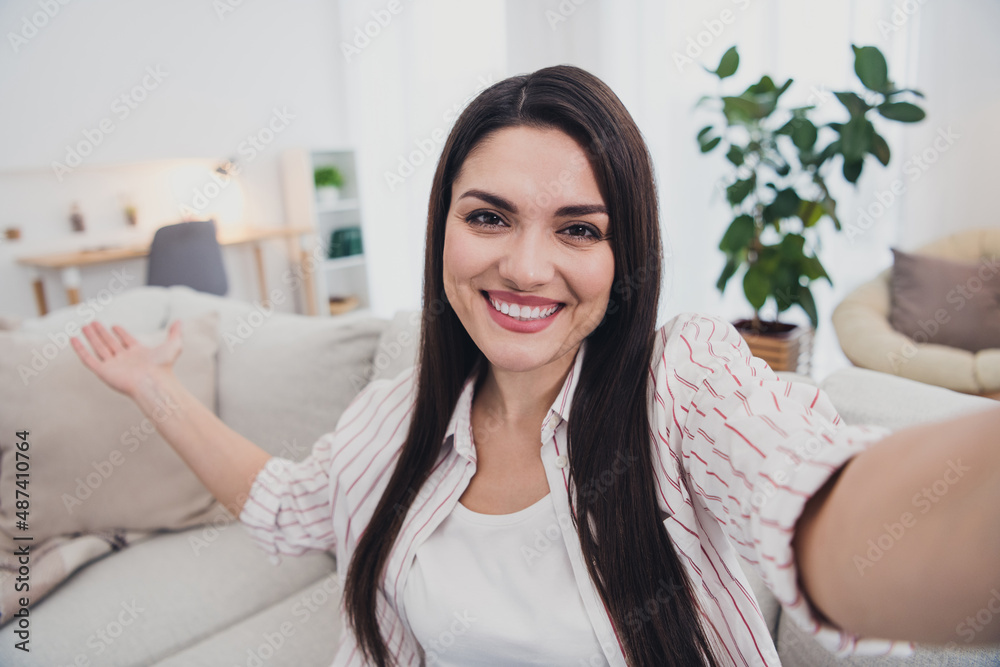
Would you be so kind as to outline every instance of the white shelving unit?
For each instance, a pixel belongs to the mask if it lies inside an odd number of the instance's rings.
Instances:
[[[366,258],[364,254],[330,258],[329,252],[333,231],[358,226],[362,231],[362,250],[367,247],[360,201],[358,197],[356,162],[354,152],[348,149],[314,150],[290,149],[283,152],[280,159],[286,220],[286,224],[312,226],[316,231],[315,236],[307,240],[302,263],[313,270],[304,276],[306,300],[304,310],[306,314],[331,315],[331,299],[357,299],[357,305],[346,313],[364,313],[370,309],[369,283]],[[314,180],[314,168],[333,165],[343,174],[344,183],[336,202],[322,202],[318,200]]]

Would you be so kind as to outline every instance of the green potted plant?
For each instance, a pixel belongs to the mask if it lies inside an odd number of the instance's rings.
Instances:
[[[922,120],[926,113],[910,100],[924,96],[915,90],[897,87],[889,78],[887,62],[879,49],[873,46],[854,47],[854,70],[863,90],[832,93],[847,112],[847,119],[818,124],[815,106],[782,107],[779,100],[792,84],[791,78],[778,85],[768,74],[736,95],[704,96],[698,105],[711,107],[718,120],[702,128],[696,135],[702,154],[721,149],[731,168],[725,178],[725,195],[734,216],[718,245],[727,259],[716,286],[722,293],[736,273],[742,273],[743,292],[754,312],[751,318],[732,323],[748,341],[755,355],[765,358],[775,370],[800,370],[808,365],[812,332],[819,322],[810,284],[821,279],[833,284],[819,258],[818,224],[827,217],[837,231],[841,229],[836,202],[827,185],[827,179],[839,173],[847,182],[856,185],[866,163],[873,159],[888,166],[891,154],[887,141],[878,132],[872,119],[910,123]],[[723,81],[737,72],[740,57],[735,46],[725,52],[716,70],[707,70]],[[794,305],[801,308],[809,318],[811,328],[780,322],[779,316]],[[763,320],[760,314],[767,304],[774,308],[775,320]]]
[[[328,165],[314,168],[314,181],[317,195],[317,199],[321,205],[330,205],[334,204],[338,201],[340,188],[342,188],[344,183],[343,175],[337,167]]]

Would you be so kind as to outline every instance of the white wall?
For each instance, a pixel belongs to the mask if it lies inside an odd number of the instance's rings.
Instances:
[[[242,158],[243,223],[281,225],[283,218],[276,159],[282,148],[293,146],[338,146],[347,142],[341,55],[337,43],[336,5],[326,0],[295,0],[279,3],[243,2],[230,11],[219,11],[226,1],[176,0],[171,2],[98,0],[57,5],[60,11],[25,42],[12,44],[10,34],[24,31],[24,20],[44,23],[38,2],[19,0],[0,4],[0,86],[4,100],[0,114],[0,227],[21,226],[22,242],[0,244],[0,311],[34,315],[28,270],[13,264],[12,257],[75,245],[97,245],[129,233],[121,214],[122,197],[130,198],[139,209],[142,232],[179,220],[178,205],[194,201],[194,189],[207,185],[211,164],[230,157]],[[249,250],[226,249],[232,297],[258,299]],[[113,126],[78,168],[59,179],[51,163],[67,161],[67,147],[95,141],[102,119]],[[243,141],[267,128],[276,108],[295,116],[258,152]],[[94,294],[108,282],[107,267],[84,270],[83,295]],[[287,268],[284,245],[268,244],[268,272],[274,277]],[[67,215],[74,200],[80,203],[89,227],[85,235],[72,235]],[[46,275],[50,308],[65,304],[57,275]],[[118,98],[144,81],[148,89],[138,91],[134,110]],[[144,283],[144,261],[129,265]],[[176,159],[187,159],[187,173],[178,173]],[[160,81],[147,76],[147,68],[160,69]],[[190,168],[200,165],[204,171],[192,175]]]

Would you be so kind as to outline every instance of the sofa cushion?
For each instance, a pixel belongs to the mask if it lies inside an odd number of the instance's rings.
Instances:
[[[285,665],[326,667],[333,663],[342,636],[342,621],[339,615],[341,589],[338,576],[332,573],[249,618],[226,629],[157,663],[153,667],[216,667],[220,665]]]
[[[846,368],[833,373],[821,382],[820,387],[826,393],[845,422],[849,424],[869,424],[887,427],[895,431],[915,424],[944,420],[965,413],[988,409],[997,405],[995,401],[985,398],[968,395],[916,381],[862,368]]]
[[[20,324],[20,330],[46,334],[66,330],[74,325],[78,327],[93,321],[99,321],[107,325],[119,324],[133,333],[158,331],[166,326],[168,317],[168,290],[162,287],[139,287],[117,292],[104,290],[76,305],[57,309],[42,317],[25,319]]]
[[[241,525],[231,520],[177,532],[160,533],[95,562],[68,579],[57,591],[31,609],[31,653],[14,650],[13,623],[0,629],[0,665],[51,667],[58,665],[151,665],[256,615],[333,572],[335,563],[327,552],[311,552],[274,566],[265,553],[256,548]],[[263,664],[309,664],[271,661]],[[247,664],[245,658],[233,664]]]
[[[0,510],[0,567],[16,569],[14,536],[31,536],[35,575],[30,598],[33,604],[67,575],[103,550],[64,539],[56,546],[49,540],[112,531],[140,531],[196,525],[226,513],[174,450],[155,431],[155,420],[147,419],[133,402],[109,388],[84,366],[72,349],[61,347],[48,336],[19,332],[0,332],[0,488],[5,489]],[[215,400],[216,316],[210,315],[184,323],[182,352],[175,366],[176,375],[201,403],[212,406]],[[8,621],[17,598],[11,586],[0,591],[0,623]],[[14,490],[18,472],[27,472],[27,511],[15,504]],[[162,341],[166,333],[137,335],[150,344]],[[15,433],[28,431],[26,453]],[[170,405],[164,405],[163,418],[171,417]],[[27,520],[27,529],[19,527],[20,520]]]
[[[219,312],[219,416],[229,426],[273,455],[299,461],[309,454],[315,441],[322,435],[332,430],[349,403],[366,384],[376,344],[387,323],[383,320],[361,317],[344,318],[316,317],[279,313],[275,309],[194,292],[188,288],[171,287],[170,292],[170,317],[190,317],[209,312]]]
[[[417,310],[398,311],[380,337],[371,368],[370,381],[398,376],[401,372],[415,365],[418,360],[421,318],[421,311]]]
[[[894,260],[890,278],[891,308],[889,320],[893,328],[919,343],[932,343],[976,352],[983,349],[1000,348],[1000,281],[995,261],[987,259],[979,262],[959,262],[947,259],[906,253],[893,248]]]

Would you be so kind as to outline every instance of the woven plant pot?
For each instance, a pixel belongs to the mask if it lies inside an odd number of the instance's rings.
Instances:
[[[754,356],[764,359],[774,371],[789,371],[806,375],[810,373],[814,329],[808,326],[766,321],[761,322],[761,331],[754,331],[751,320],[741,319],[732,323],[747,342]]]

